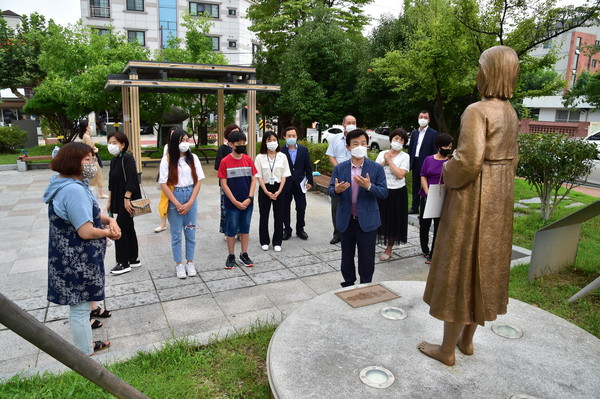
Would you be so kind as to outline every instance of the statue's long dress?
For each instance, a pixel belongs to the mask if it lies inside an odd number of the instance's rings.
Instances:
[[[444,164],[443,178],[447,189],[432,262],[423,299],[430,305],[430,314],[442,321],[479,324],[496,319],[497,314],[506,314],[512,242],[514,187],[514,179],[518,158],[518,118],[510,102],[498,99],[485,99],[469,106],[462,115],[460,133],[454,157]]]

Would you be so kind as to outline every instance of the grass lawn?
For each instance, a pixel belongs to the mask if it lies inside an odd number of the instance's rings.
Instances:
[[[250,329],[248,333],[235,336],[203,346],[197,346],[180,339],[153,354],[140,354],[129,360],[109,367],[113,372],[150,397],[163,398],[270,398],[265,361],[269,341],[276,327],[272,325],[260,325]],[[600,338],[600,293],[595,292],[572,304],[566,303],[567,299],[597,277],[600,271],[600,217],[583,224],[580,244],[576,264],[559,273],[543,277],[531,282],[527,282],[528,264],[512,268],[509,292],[511,297],[544,309],[569,321]],[[15,377],[0,387],[0,398],[86,398],[107,398],[112,397],[73,371],[60,376],[38,376],[21,379]],[[513,243],[531,249],[536,230],[572,212],[577,208],[565,208],[569,203],[578,202],[589,204],[598,199],[572,191],[568,200],[560,204],[551,222],[544,223],[536,211],[541,207],[537,203],[518,210],[524,215],[515,218]],[[536,197],[535,193],[524,180],[515,179],[515,201]],[[407,177],[409,192],[410,199],[410,177]]]

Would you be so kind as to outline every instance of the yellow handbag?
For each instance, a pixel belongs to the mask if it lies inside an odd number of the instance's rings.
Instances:
[[[165,217],[167,215],[168,209],[169,200],[167,196],[165,194],[163,190],[161,190],[160,197],[158,205],[158,210],[159,214],[161,217]],[[168,186],[170,190],[173,190],[173,186],[170,185]]]

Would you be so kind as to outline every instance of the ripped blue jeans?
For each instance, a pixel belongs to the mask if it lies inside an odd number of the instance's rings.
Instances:
[[[185,250],[186,260],[193,260],[196,242],[197,198],[189,211],[184,215],[179,214],[174,204],[169,203],[167,215],[170,227],[173,258],[176,263],[183,263],[182,254],[182,231],[185,238]],[[173,192],[178,201],[182,204],[188,202],[192,194],[194,185],[183,187],[175,187]]]

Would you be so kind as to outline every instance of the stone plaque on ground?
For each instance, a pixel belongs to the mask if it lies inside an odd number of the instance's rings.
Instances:
[[[346,291],[338,292],[335,294],[354,308],[365,306],[398,298],[400,297],[393,292],[379,284],[373,285],[358,288]]]

